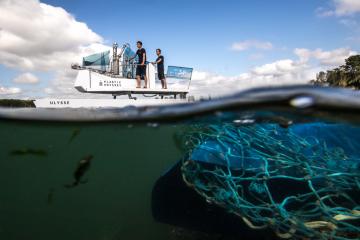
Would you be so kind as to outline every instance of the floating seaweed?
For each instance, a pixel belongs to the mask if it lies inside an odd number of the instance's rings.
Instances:
[[[10,152],[10,155],[16,156],[27,155],[44,156],[47,156],[48,152],[42,149],[23,148],[19,149],[13,150]]]
[[[77,128],[73,130],[71,136],[69,140],[69,144],[70,143],[80,134],[81,130],[82,129]]]
[[[82,178],[89,169],[91,164],[91,159],[92,161],[93,157],[92,155],[87,155],[89,156],[86,156],[80,160],[75,171],[73,175],[74,177],[74,181],[72,184],[68,184],[64,186],[67,188],[72,188],[80,184],[80,183],[83,184],[87,182],[87,180],[82,180]]]

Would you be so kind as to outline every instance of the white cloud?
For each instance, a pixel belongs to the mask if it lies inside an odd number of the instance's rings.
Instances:
[[[74,78],[69,79],[68,74],[71,63],[75,63],[81,61],[81,57],[110,48],[104,45],[102,37],[95,33],[84,23],[78,21],[70,14],[62,8],[41,3],[37,0],[10,0],[0,1],[0,63],[8,67],[23,71],[47,71],[54,74],[56,77],[49,87],[56,89],[58,95],[65,94],[73,94],[74,96],[78,93],[73,89],[69,90],[68,85],[73,83]],[[28,74],[15,79],[18,82],[36,82],[35,77]]]
[[[233,43],[231,47],[231,50],[236,51],[244,51],[252,48],[264,50],[269,50],[273,49],[273,44],[270,42],[266,42],[255,40],[245,40],[247,41],[235,42]]]
[[[320,71],[325,70],[338,65],[344,64],[344,60],[351,55],[356,54],[357,53],[347,48],[341,48],[329,51],[325,51],[320,49],[312,50],[301,48],[298,48],[293,51],[297,59],[283,59],[259,66],[255,67],[249,71],[236,76],[225,76],[213,73],[205,72],[194,72],[191,88],[191,94],[197,96],[205,96],[210,95],[215,96],[219,96],[254,87],[261,87],[281,85],[306,84],[311,80],[315,78],[316,74]]]
[[[332,8],[327,8],[321,7],[316,10],[316,14],[320,17],[332,17],[330,16],[337,17],[338,23],[348,28],[352,32],[353,36],[346,38],[346,40],[351,39],[355,39],[359,38],[360,28],[360,23],[357,18],[357,17],[360,12],[360,0],[332,0],[331,2]]]
[[[0,63],[13,68],[25,70],[32,70],[49,71],[63,67],[70,61],[75,59],[81,47],[102,42],[102,38],[91,30],[85,23],[76,21],[74,17],[61,8],[41,3],[37,0],[29,0],[25,1],[19,0],[8,0],[6,1],[0,1]]]
[[[17,83],[28,84],[35,84],[39,82],[39,80],[36,76],[31,73],[24,73],[20,75],[13,79],[13,82]]]
[[[360,1],[358,0],[334,0],[335,6],[336,7],[335,12],[336,15],[339,16],[349,15],[360,12]]]
[[[314,58],[314,59],[319,61],[322,66],[331,67],[337,66],[341,65],[345,63],[345,59],[352,55],[354,55],[358,53],[348,48],[341,48],[335,49],[331,51],[323,51],[322,49],[318,49],[312,50],[302,48],[298,48],[294,50],[294,53],[299,57],[301,62],[305,62],[309,61],[310,58]]]
[[[254,75],[259,76],[267,76],[271,75],[280,76],[285,73],[291,73],[295,72],[299,70],[299,68],[303,67],[303,64],[300,64],[294,61],[289,59],[284,59],[286,60],[281,60],[277,61],[257,67],[256,67],[251,71]]]
[[[255,71],[252,71],[235,76],[227,76],[206,72],[194,72],[192,83],[190,89],[190,95],[201,96],[220,96],[255,87],[263,87],[278,86],[298,84],[305,84],[309,82],[309,80],[313,79],[319,69],[307,67],[303,67],[298,71],[284,71],[280,74],[276,71],[273,73],[267,72],[267,74],[260,74]],[[279,62],[287,62],[285,61],[280,61],[274,64],[281,68],[283,68]],[[269,66],[261,66],[259,68],[266,68]]]
[[[318,16],[322,17],[335,16],[340,16],[338,17],[352,15],[360,12],[360,1],[358,0],[332,0],[333,8],[334,9],[318,8],[316,12]]]
[[[20,88],[10,87],[12,88],[1,87],[0,85],[0,95],[13,95],[18,94],[22,91],[21,90]]]
[[[214,96],[219,96],[250,88],[257,87],[299,84],[306,84],[315,76],[318,69],[309,67],[305,64],[301,64],[289,59],[285,59],[253,68],[251,71],[235,76],[225,76],[213,73],[203,72],[194,72],[191,88],[191,95],[200,96],[205,96],[209,95]]]

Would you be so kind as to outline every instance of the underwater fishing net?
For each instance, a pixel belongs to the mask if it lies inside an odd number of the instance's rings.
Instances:
[[[232,124],[206,125],[193,126],[186,133],[183,140],[188,155],[182,162],[182,175],[185,183],[206,199],[208,203],[217,205],[238,216],[249,227],[256,230],[265,229],[272,229],[280,239],[358,239],[360,235],[360,206],[359,201],[360,195],[359,142],[355,143],[346,138],[342,138],[335,134],[337,126],[333,125],[328,126],[319,124],[308,125],[301,129],[283,128],[276,124],[263,124],[239,126]]]

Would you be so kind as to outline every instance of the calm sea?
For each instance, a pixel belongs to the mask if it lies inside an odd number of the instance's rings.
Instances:
[[[211,215],[204,214],[207,202],[203,199],[204,206],[194,207],[191,202],[202,202],[200,195],[193,200],[187,189],[183,194],[184,186],[177,188],[179,182],[173,183],[176,176],[171,177],[167,180],[163,177],[174,171],[175,176],[186,154],[186,135],[191,128],[200,126],[204,127],[229,125],[238,129],[251,126],[274,126],[282,131],[293,131],[305,138],[314,137],[326,141],[329,145],[343,149],[352,160],[352,166],[360,180],[360,117],[360,95],[351,91],[292,87],[293,88],[263,89],[242,93],[226,98],[180,106],[135,109],[131,108],[125,109],[79,110],[0,109],[0,239],[13,240],[24,239],[49,240],[93,240],[147,239],[220,239],[225,234],[230,239],[240,239],[241,233],[224,229],[223,225],[232,225],[231,220],[235,216],[224,217],[228,212],[219,213],[210,206],[208,211],[216,211]],[[202,219],[203,214],[209,216],[223,216],[222,227],[217,228],[216,220]],[[256,231],[251,233],[252,239],[256,239]],[[192,218],[187,220],[181,213]],[[264,150],[269,146],[264,142]],[[238,228],[247,228],[243,224]]]

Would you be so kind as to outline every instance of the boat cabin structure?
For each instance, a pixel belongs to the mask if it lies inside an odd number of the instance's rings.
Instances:
[[[137,58],[134,58],[135,52],[131,49],[129,44],[125,44],[120,48],[114,43],[112,49],[104,52],[94,54],[83,58],[81,64],[72,64],[72,69],[78,72],[75,80],[74,87],[80,92],[85,94],[89,93],[94,94],[107,94],[113,97],[109,99],[100,98],[96,99],[92,98],[88,99],[84,98],[76,99],[64,99],[60,98],[54,99],[38,99],[34,101],[36,107],[41,108],[119,108],[130,106],[150,106],[168,104],[186,103],[191,100],[187,96],[190,87],[193,68],[174,66],[168,66],[166,75],[167,85],[168,89],[162,89],[161,83],[157,77],[157,67],[153,63],[146,62],[146,70],[147,84],[146,88],[136,88],[136,76]],[[129,98],[116,99],[119,96],[125,96]]]
[[[137,58],[133,59],[135,52],[131,49],[129,44],[124,44],[119,51],[118,45],[114,42],[111,56],[109,51],[91,55],[83,58],[83,65],[72,65],[72,68],[79,71],[75,83],[75,88],[79,91],[85,93],[110,94],[115,98],[122,95],[126,95],[131,99],[135,99],[134,95],[150,95],[162,97],[169,96],[175,99],[185,99],[189,91],[193,69],[188,67],[168,66],[166,77],[168,86],[168,89],[162,89],[161,84],[157,76],[157,66],[147,61],[146,66],[147,88],[136,88],[135,74],[137,65]]]

